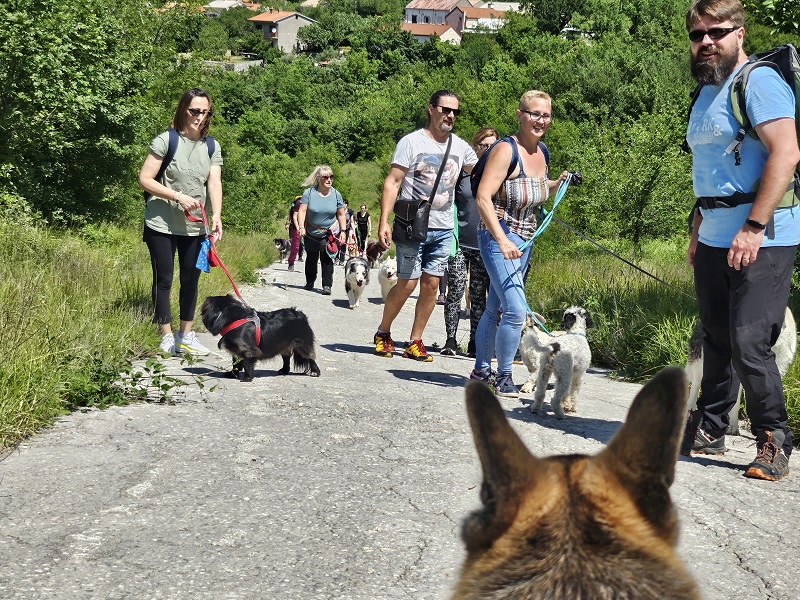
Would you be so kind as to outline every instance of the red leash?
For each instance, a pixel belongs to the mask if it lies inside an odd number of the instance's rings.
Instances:
[[[215,245],[215,236],[209,233],[209,227],[206,213],[204,208],[201,204],[200,208],[202,212],[202,220],[191,215],[188,210],[184,211],[186,218],[193,222],[202,222],[204,225],[207,239],[210,239],[211,248],[209,252],[209,266],[220,266],[228,278],[236,295],[242,302],[246,304],[233,279],[229,271],[219,257]]]
[[[208,260],[210,266],[220,266],[228,278],[236,295],[245,306],[253,310],[253,315],[247,318],[234,321],[226,326],[220,331],[220,335],[223,337],[232,330],[245,324],[251,321],[255,326],[255,342],[257,346],[260,345],[261,334],[260,327],[260,320],[256,310],[249,306],[244,300],[229,271],[220,258],[215,247],[215,236],[209,233],[209,228],[206,211],[201,204],[200,208],[202,212],[202,220],[191,215],[188,210],[184,211],[186,218],[193,222],[203,222],[207,238],[210,242],[210,246]]]

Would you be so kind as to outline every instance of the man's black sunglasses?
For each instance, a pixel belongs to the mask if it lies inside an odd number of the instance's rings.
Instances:
[[[442,114],[447,115],[451,113],[455,116],[458,116],[460,113],[460,109],[441,106],[439,105],[435,105],[439,110]]]
[[[690,31],[688,34],[690,41],[697,43],[702,41],[707,34],[711,40],[718,40],[741,28],[739,27],[727,27],[725,28],[714,28],[707,30],[703,30],[699,29]]]

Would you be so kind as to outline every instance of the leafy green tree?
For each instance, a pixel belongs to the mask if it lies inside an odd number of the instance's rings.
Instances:
[[[218,19],[206,19],[198,35],[197,41],[194,47],[194,51],[199,58],[208,59],[219,59],[223,58],[230,45],[230,41],[226,29]]]
[[[744,3],[748,13],[752,15],[761,23],[769,27],[773,33],[782,33],[794,35],[796,36],[800,30],[800,10],[797,0],[745,0]]]
[[[557,34],[561,32],[570,22],[574,13],[578,10],[582,3],[578,0],[521,0],[520,7],[522,11],[535,18],[538,28],[542,31]]]
[[[49,218],[67,222],[86,217],[113,216],[119,209],[121,183],[132,184],[132,162],[140,160],[139,148],[133,146],[145,109],[138,101],[138,96],[149,84],[150,68],[159,67],[164,53],[174,56],[175,48],[169,25],[157,28],[157,15],[140,0],[10,0],[0,5],[0,133],[0,171],[5,171],[18,193]]]

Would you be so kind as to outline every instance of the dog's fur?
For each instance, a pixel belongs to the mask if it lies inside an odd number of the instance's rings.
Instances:
[[[384,302],[389,292],[397,283],[397,264],[395,258],[390,257],[383,260],[380,264],[378,279],[381,289],[381,294]]]
[[[315,377],[320,375],[320,370],[315,360],[315,337],[305,314],[294,308],[284,308],[269,312],[258,311],[246,305],[233,295],[207,297],[201,306],[202,322],[211,334],[218,335],[225,326],[235,321],[252,317],[257,313],[261,331],[260,345],[255,345],[255,324],[248,323],[233,329],[220,339],[218,347],[226,350],[235,356],[231,375],[243,381],[252,381],[256,362],[280,355],[284,361],[279,373],[286,376],[290,371],[290,358],[292,358],[294,369]]]
[[[349,308],[352,309],[359,306],[361,297],[365,287],[369,284],[370,269],[367,260],[359,256],[355,256],[348,259],[345,265],[345,289],[349,303]]]
[[[466,388],[467,411],[483,473],[480,497],[484,506],[465,519],[461,534],[468,553],[452,600],[531,600],[536,599],[699,600],[699,590],[675,551],[678,537],[678,518],[669,494],[686,416],[686,381],[681,369],[675,367],[662,370],[636,397],[621,428],[604,450],[595,456],[572,455],[537,458],[532,455],[510,425],[499,402],[483,382],[469,382]]]
[[[555,388],[551,402],[551,407],[558,419],[564,418],[564,412],[575,412],[577,408],[577,401],[583,377],[591,362],[591,351],[586,338],[587,329],[593,327],[592,319],[583,307],[572,306],[565,311],[560,327],[565,333],[559,336],[549,336],[533,327],[529,328],[520,341],[520,351],[524,362],[529,370],[529,380],[521,389],[525,394],[535,387],[534,402],[530,409],[536,414],[542,409],[547,385],[551,375],[555,376]],[[535,386],[530,381],[537,372]]]
[[[379,266],[379,262],[382,256],[387,250],[387,249],[374,238],[368,238],[368,239],[365,245],[365,255],[371,268],[376,268]]]
[[[694,410],[698,399],[703,372],[703,332],[701,320],[696,319],[688,345],[687,362],[685,368],[686,374],[690,381],[690,387],[688,405],[690,410]],[[776,343],[772,348],[781,378],[785,376],[794,358],[797,348],[798,338],[796,324],[791,310],[787,306],[783,325]],[[739,411],[743,392],[741,384],[738,390],[736,402],[730,413],[730,419],[727,433],[734,435],[739,435]]]
[[[283,263],[287,260],[290,254],[291,248],[291,241],[288,239],[274,238],[274,242],[275,246],[279,253],[279,262]]]

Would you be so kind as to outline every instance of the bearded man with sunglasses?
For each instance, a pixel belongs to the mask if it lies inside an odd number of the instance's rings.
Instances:
[[[399,194],[405,200],[427,200],[432,198],[427,237],[424,242],[407,242],[395,239],[398,281],[386,297],[382,319],[374,338],[376,355],[391,357],[395,348],[390,331],[392,323],[419,282],[420,287],[410,339],[403,356],[423,362],[433,361],[422,341],[424,329],[434,309],[439,282],[444,273],[451,252],[454,223],[453,204],[457,179],[462,168],[469,173],[478,160],[475,152],[468,143],[452,133],[454,122],[460,111],[458,98],[452,91],[440,90],[432,95],[427,107],[428,121],[427,126],[403,137],[396,147],[390,171],[383,185],[379,231],[379,241],[386,249],[392,244],[392,231],[389,218]],[[436,174],[442,168],[439,183],[435,184]]]
[[[739,0],[696,0],[687,13],[686,23],[691,45],[691,73],[700,86],[690,116],[686,138],[693,155],[693,189],[698,199],[693,219],[693,232],[686,257],[693,268],[699,314],[703,327],[704,370],[697,410],[689,415],[681,454],[722,455],[725,451],[725,434],[740,382],[746,391],[747,411],[757,443],[757,455],[744,474],[749,477],[776,481],[788,474],[788,463],[792,448],[792,434],[787,425],[787,415],[781,380],[772,350],[780,332],[788,300],[792,271],[800,235],[800,207],[777,208],[793,179],[794,168],[800,159],[794,120],[795,100],[791,89],[775,71],[767,67],[754,68],[745,91],[745,107],[758,138],[746,136],[742,143],[740,165],[732,152],[740,126],[733,116],[730,91],[735,75],[748,59],[743,50],[744,10]]]

